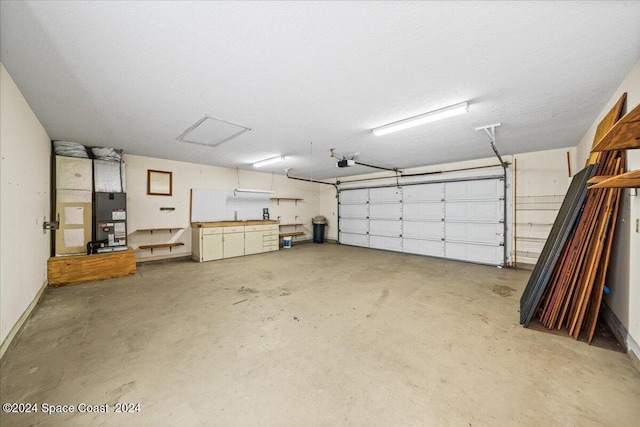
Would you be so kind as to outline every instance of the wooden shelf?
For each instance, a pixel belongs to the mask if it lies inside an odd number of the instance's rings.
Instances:
[[[135,230],[138,232],[150,232],[152,235],[154,231],[169,231],[169,233],[172,233],[173,230],[179,231],[177,230],[182,230],[185,228],[179,227],[171,227],[169,228],[157,228],[141,229]]]
[[[306,224],[303,223],[288,223],[284,224],[279,224],[279,226],[302,226]]]
[[[281,200],[286,201],[294,201],[297,206],[298,201],[302,201],[305,199],[299,198],[280,197],[272,197],[271,200],[276,200],[278,205],[280,205],[279,204]]]
[[[615,175],[603,175],[601,176],[594,176],[587,181],[588,184],[594,184],[599,183],[608,179],[612,178]]]
[[[282,238],[283,237],[290,237],[301,236],[305,234],[304,232],[286,232],[285,233],[281,233],[278,235]]]
[[[591,152],[614,150],[635,149],[640,148],[640,105],[637,105],[631,112],[627,114],[618,121],[611,128],[593,148]]]
[[[614,176],[609,178],[589,187],[589,189],[600,188],[640,188],[640,170],[635,170]]]
[[[153,254],[153,249],[164,248],[169,248],[171,253],[171,251],[172,247],[182,246],[185,244],[181,242],[176,242],[174,243],[164,243],[158,244],[140,245],[139,248],[143,250],[150,249],[152,254]]]

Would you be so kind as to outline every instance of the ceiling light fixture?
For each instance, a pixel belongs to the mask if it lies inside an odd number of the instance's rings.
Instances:
[[[285,156],[277,156],[275,157],[274,157],[263,160],[253,163],[253,167],[260,167],[275,163],[286,160]]]
[[[446,118],[462,114],[468,112],[468,102],[463,102],[458,104],[457,104],[402,120],[395,122],[373,129],[373,133],[377,136],[379,136],[413,127]]]

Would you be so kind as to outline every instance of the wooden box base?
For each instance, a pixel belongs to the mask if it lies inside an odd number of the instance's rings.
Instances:
[[[65,285],[70,285],[105,279],[114,278],[135,274],[136,270],[136,265],[135,252],[131,247],[126,251],[100,254],[57,257],[48,258],[48,285],[55,287]]]

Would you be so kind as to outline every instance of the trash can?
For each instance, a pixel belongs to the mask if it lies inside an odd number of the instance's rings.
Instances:
[[[312,219],[313,227],[313,243],[324,243],[325,228],[327,222],[325,216],[317,216]]]

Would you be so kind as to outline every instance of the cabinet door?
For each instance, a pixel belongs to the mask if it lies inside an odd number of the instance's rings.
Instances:
[[[224,258],[240,256],[244,255],[244,241],[245,233],[233,233],[227,234],[226,232],[223,236],[223,254]]]
[[[222,234],[216,234],[214,235],[204,235],[202,238],[202,261],[206,261],[215,260],[223,258],[223,253]]]
[[[259,253],[263,252],[263,231],[254,231],[252,232],[245,232],[244,254],[247,255]]]

